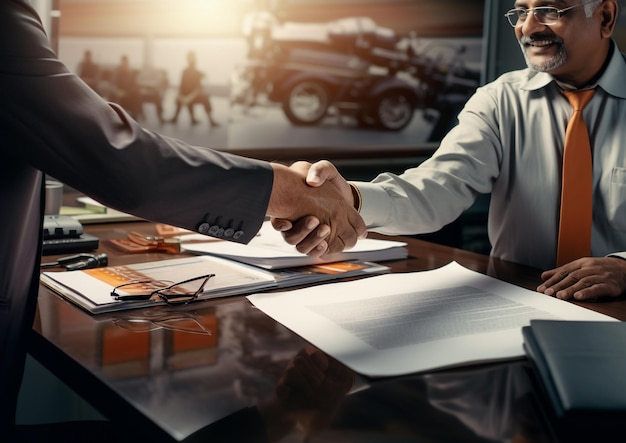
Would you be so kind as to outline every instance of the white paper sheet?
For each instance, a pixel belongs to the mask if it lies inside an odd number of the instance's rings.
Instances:
[[[391,376],[461,365],[524,357],[521,327],[528,325],[531,319],[597,320],[616,321],[612,318],[561,300],[518,287],[467,269],[454,262],[436,270],[410,273],[398,273],[373,277],[364,280],[329,284],[287,292],[252,295],[248,297],[253,304],[270,316],[358,373],[372,377]]]

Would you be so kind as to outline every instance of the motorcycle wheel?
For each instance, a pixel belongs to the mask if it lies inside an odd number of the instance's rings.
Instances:
[[[377,124],[381,129],[392,131],[398,131],[404,129],[412,120],[414,112],[414,104],[411,98],[401,91],[390,91],[383,94],[377,101],[375,107],[375,116]]]
[[[326,86],[319,82],[307,80],[296,84],[290,89],[283,104],[283,110],[291,123],[298,125],[314,125],[320,122],[326,116],[330,103],[330,94]]]

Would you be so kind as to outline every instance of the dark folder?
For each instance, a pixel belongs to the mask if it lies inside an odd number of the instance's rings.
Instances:
[[[618,322],[533,320],[528,327],[522,329],[525,351],[536,371],[536,376],[558,426],[564,427],[575,436],[577,430],[595,432],[609,432],[619,427],[622,433],[626,417],[626,323]]]

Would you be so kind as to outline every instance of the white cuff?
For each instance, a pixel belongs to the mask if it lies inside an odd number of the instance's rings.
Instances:
[[[607,253],[607,257],[617,257],[626,260],[626,252],[616,252],[608,254]]]
[[[391,214],[391,200],[388,194],[380,184],[365,182],[353,182],[359,189],[361,197],[361,203],[360,214],[369,229],[387,225],[389,215]]]

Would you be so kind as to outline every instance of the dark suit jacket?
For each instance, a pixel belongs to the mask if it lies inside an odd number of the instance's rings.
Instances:
[[[225,236],[240,242],[248,242],[256,233],[262,224],[271,192],[273,177],[271,167],[266,163],[190,146],[143,129],[119,107],[105,102],[56,58],[36,13],[25,0],[1,0],[0,5],[0,174],[0,441],[8,441],[5,437],[13,426],[16,399],[21,380],[27,342],[35,312],[38,286],[43,205],[42,190],[42,172],[49,175],[111,207],[148,219]]]

